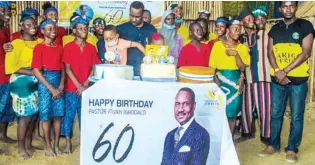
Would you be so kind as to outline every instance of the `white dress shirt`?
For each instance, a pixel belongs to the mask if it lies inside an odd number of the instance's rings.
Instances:
[[[182,127],[183,128],[180,132],[180,134],[179,132],[180,136],[179,140],[180,140],[186,131],[187,129],[190,125],[194,119],[194,118],[193,116],[190,120],[183,125],[179,125],[178,127]]]

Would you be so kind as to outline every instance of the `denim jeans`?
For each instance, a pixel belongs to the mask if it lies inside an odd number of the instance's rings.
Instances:
[[[308,84],[306,81],[305,83],[298,85],[288,85],[284,86],[276,83],[271,83],[271,96],[272,100],[271,123],[271,133],[269,141],[269,145],[271,145],[275,151],[280,150],[280,143],[281,145],[280,139],[282,127],[283,119],[286,107],[287,100],[289,97],[290,102],[291,118],[290,133],[288,141],[288,145],[285,149],[286,152],[291,151],[298,152],[298,148],[301,142],[303,129],[304,116]]]
[[[76,113],[78,115],[79,129],[81,128],[81,101],[82,97],[81,96],[77,96],[74,92],[65,92],[65,113],[62,119],[61,130],[61,136],[69,137],[72,135],[73,125]]]

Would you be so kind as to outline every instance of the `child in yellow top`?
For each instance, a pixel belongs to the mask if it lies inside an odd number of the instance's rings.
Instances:
[[[5,62],[5,74],[11,74],[10,79],[10,93],[12,97],[12,104],[15,115],[19,118],[18,127],[18,147],[19,155],[24,159],[28,159],[32,157],[31,153],[27,152],[28,149],[30,149],[32,141],[32,137],[35,125],[37,119],[38,107],[38,92],[37,90],[38,80],[34,77],[30,68],[32,63],[33,51],[34,47],[39,43],[43,41],[42,39],[36,39],[37,26],[34,19],[29,16],[23,16],[20,21],[20,26],[22,30],[22,34],[20,39],[16,39],[11,43],[13,47],[12,51],[6,53]]]
[[[245,66],[248,66],[250,63],[250,56],[248,51],[245,45],[239,43],[239,38],[241,34],[241,28],[240,21],[235,19],[230,22],[230,26],[227,30],[228,39],[223,41],[219,41],[215,43],[212,49],[209,62],[209,66],[216,69],[216,80],[219,84],[222,90],[226,93],[227,97],[226,105],[226,111],[232,135],[234,135],[235,128],[236,124],[236,118],[241,109],[242,101],[242,94],[243,85],[245,78],[244,74]]]

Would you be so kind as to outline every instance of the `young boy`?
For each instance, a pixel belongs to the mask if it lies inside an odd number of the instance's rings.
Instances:
[[[70,18],[70,22],[75,19],[79,17],[80,17],[88,21],[89,22],[94,16],[93,9],[87,5],[80,5],[76,10],[76,12],[74,12],[72,17]],[[75,35],[73,33],[73,26],[71,26],[72,30],[72,34],[64,36],[62,39],[63,45],[64,46],[69,43],[75,40]],[[86,41],[96,47],[98,40],[97,36],[93,34],[88,34],[87,39]],[[81,12],[82,10],[83,8],[85,12]],[[88,14],[88,15],[85,14],[89,13]],[[105,24],[105,21],[104,22]]]
[[[33,51],[33,57],[32,64],[33,72],[36,77],[39,81],[38,90],[39,95],[38,99],[39,111],[39,118],[42,123],[43,130],[46,144],[46,151],[45,156],[50,157],[55,157],[57,152],[59,152],[60,126],[61,122],[61,118],[64,114],[64,98],[62,95],[63,92],[65,75],[64,70],[64,66],[62,62],[62,48],[60,45],[56,45],[54,42],[56,38],[56,25],[51,19],[47,19],[42,21],[40,25],[40,29],[44,36],[44,42],[36,45]],[[51,146],[50,134],[51,126],[51,120],[53,120],[54,134],[54,147]]]
[[[99,40],[103,38],[104,30],[104,29],[106,25],[106,23],[104,19],[99,17],[97,19],[96,17],[93,21],[94,36]]]
[[[66,106],[65,115],[62,120],[62,126],[61,135],[66,136],[66,145],[64,153],[68,154],[72,152],[71,135],[75,114],[78,113],[79,128],[80,127],[81,111],[81,95],[83,91],[89,87],[90,83],[88,79],[89,77],[93,76],[93,66],[100,63],[99,56],[98,58],[96,49],[93,45],[86,42],[87,37],[88,33],[88,28],[89,22],[81,17],[77,17],[76,19],[72,20],[71,24],[73,27],[73,32],[75,36],[75,40],[71,42],[64,46],[63,55],[63,61],[65,64],[66,77],[65,90],[65,98]]]
[[[207,44],[201,43],[204,34],[201,25],[197,22],[192,22],[189,27],[191,42],[186,45],[182,48],[181,53],[180,53],[177,65],[178,68],[184,66],[201,66],[208,67],[209,61],[210,52],[209,47]]]
[[[113,61],[115,64],[126,65],[127,61],[127,49],[133,47],[137,48],[138,49],[144,54],[145,53],[145,49],[144,48],[140,43],[126,40],[119,38],[119,34],[117,33],[116,28],[114,25],[106,25],[104,29],[104,38],[100,40],[99,41],[97,45],[98,49],[98,54],[101,59],[102,63],[107,63],[112,61],[107,61],[105,55],[107,52],[111,51],[115,53],[117,58]]]
[[[69,43],[75,40],[75,36],[73,32],[73,28],[75,27],[71,27],[72,29],[72,34],[63,36],[62,40],[63,46],[64,46]],[[86,42],[90,43],[91,44],[96,47],[96,42],[97,44],[98,38],[94,35],[90,35],[88,34]],[[73,16],[70,18],[70,22],[72,22],[72,20],[77,18],[81,16],[75,15],[77,16]]]

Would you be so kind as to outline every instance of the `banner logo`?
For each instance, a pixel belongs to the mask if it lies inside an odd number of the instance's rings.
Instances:
[[[225,97],[221,95],[218,91],[218,89],[209,89],[211,90],[207,90],[209,91],[207,92],[205,97],[208,99],[204,101],[204,105],[210,106],[214,106],[218,108],[218,110],[222,109],[223,105],[223,97]]]

